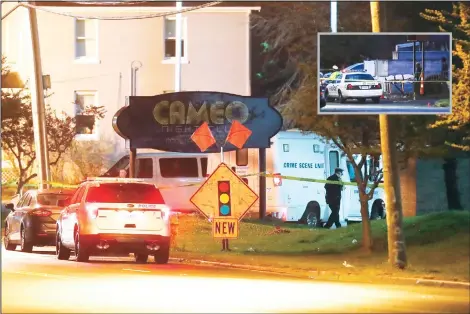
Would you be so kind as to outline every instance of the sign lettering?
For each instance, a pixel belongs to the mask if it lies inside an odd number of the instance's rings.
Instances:
[[[231,239],[238,238],[239,228],[239,220],[236,218],[214,218],[213,225],[213,237],[216,238],[222,238],[226,239],[233,238]]]
[[[324,163],[297,163],[287,162],[283,164],[284,169],[285,168],[291,168],[310,169],[323,169],[324,167]]]
[[[211,104],[204,102],[199,106],[199,110],[191,101],[187,106],[181,101],[176,101],[170,102],[165,100],[156,104],[153,110],[153,115],[156,122],[161,125],[199,125],[204,122],[211,124],[219,125],[224,124],[226,120],[231,123],[233,120],[237,120],[243,124],[248,120],[250,114],[247,106],[242,101],[234,101],[227,104],[222,101],[217,101]]]

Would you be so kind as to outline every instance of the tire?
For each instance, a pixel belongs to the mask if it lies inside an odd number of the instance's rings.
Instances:
[[[379,200],[375,200],[373,204],[371,209],[370,220],[376,220],[385,219],[386,217],[386,211],[384,207],[384,204],[382,200],[378,199]]]
[[[373,103],[378,104],[380,103],[380,97],[376,97],[372,98]]]
[[[154,259],[156,264],[167,264],[169,260],[170,251],[170,247],[169,246],[166,248],[162,248],[154,255]]]
[[[76,261],[79,262],[88,262],[90,257],[86,247],[85,247],[82,245],[80,245],[80,237],[78,229],[75,232],[74,238],[75,246],[75,253]]]
[[[148,259],[148,254],[138,253],[136,253],[134,254],[136,263],[143,264],[147,263]]]
[[[69,260],[71,254],[71,250],[63,246],[60,235],[61,234],[57,233],[56,238],[56,254],[58,259],[61,260]]]
[[[18,245],[10,243],[9,234],[9,226],[7,225],[5,226],[4,237],[4,245],[5,249],[9,251],[13,251],[16,250],[17,246]]]
[[[320,218],[321,212],[319,204],[315,201],[310,201],[307,205],[305,210],[300,221],[303,224],[305,224],[312,227],[316,227],[320,226]]]
[[[21,241],[20,248],[21,252],[31,253],[33,250],[33,245],[28,242],[26,238],[26,231],[24,227],[22,226],[20,231],[21,237]]]
[[[342,103],[346,103],[346,98],[344,98],[340,90],[338,90],[338,94],[339,102]]]

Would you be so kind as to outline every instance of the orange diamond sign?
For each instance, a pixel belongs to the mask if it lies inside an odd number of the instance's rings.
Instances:
[[[191,198],[190,200],[206,218],[234,218],[240,220],[248,211],[258,199],[258,195],[234,172],[225,163],[221,163],[217,168],[207,179]]]
[[[191,138],[193,141],[199,148],[203,153],[205,151],[216,142],[210,129],[207,122],[205,122],[192,134]]]

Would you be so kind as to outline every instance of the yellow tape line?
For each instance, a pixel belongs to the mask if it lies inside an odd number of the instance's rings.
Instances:
[[[255,176],[264,176],[268,178],[278,177],[284,180],[289,180],[306,182],[321,183],[326,183],[338,185],[353,186],[357,186],[357,182],[344,182],[332,181],[321,179],[316,179],[310,178],[289,176],[277,175],[266,173],[252,173],[254,174],[239,175],[239,177],[243,178]],[[72,188],[77,188],[79,185],[64,184],[59,182],[51,182],[43,181],[53,187]],[[159,189],[170,189],[182,187],[198,186],[203,183],[192,183],[176,186],[159,186]],[[6,184],[2,184],[2,187],[16,187],[15,181],[12,181]],[[27,184],[23,187],[37,187],[39,183],[35,184]],[[367,187],[373,187],[375,184],[368,184]],[[378,187],[383,187],[383,184],[379,184]]]

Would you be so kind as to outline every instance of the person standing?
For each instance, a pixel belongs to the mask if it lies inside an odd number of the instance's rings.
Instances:
[[[339,220],[339,215],[341,200],[341,193],[343,189],[341,178],[343,174],[343,169],[337,167],[334,174],[327,178],[328,181],[336,181],[340,184],[328,183],[325,184],[326,196],[326,203],[330,206],[331,213],[327,222],[323,227],[328,229],[332,227],[333,224],[335,224],[336,228],[340,228],[341,224]]]

